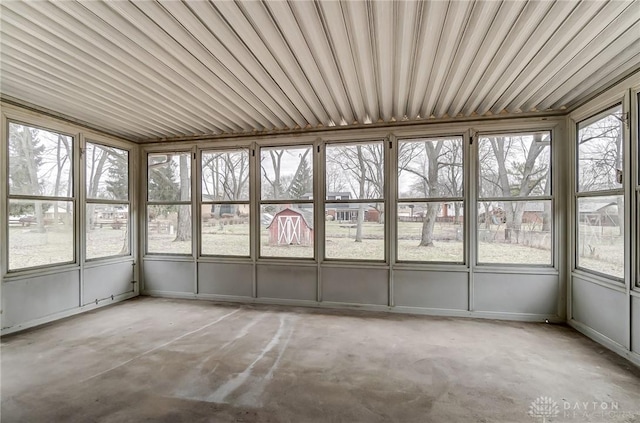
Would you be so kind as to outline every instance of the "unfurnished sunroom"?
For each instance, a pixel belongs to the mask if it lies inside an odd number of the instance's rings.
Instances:
[[[447,321],[490,326],[515,340],[532,328],[521,322],[560,324],[554,329],[594,349],[598,343],[628,360],[609,355],[604,361],[617,369],[631,362],[619,399],[607,397],[595,384],[592,397],[573,400],[625,405],[626,410],[604,417],[617,421],[640,416],[640,405],[627,400],[639,386],[640,342],[639,192],[640,2],[630,1],[77,1],[49,2],[3,1],[0,7],[2,125],[0,249],[3,351],[3,415],[12,420],[44,418],[21,409],[16,399],[43,381],[34,375],[16,382],[28,351],[20,339],[85,321],[88,327],[75,327],[81,335],[105,313],[125,327],[127,318],[115,310],[159,320],[203,312],[171,333],[140,323],[154,339],[132,347],[114,364],[153,355],[164,340],[171,343],[222,318],[216,314],[232,304],[247,312],[282,313],[275,334],[298,342],[302,326],[321,335],[323,324],[305,319],[345,317],[330,324],[357,332],[358,319],[378,319],[362,331],[385,331],[385,357],[392,360],[392,325],[427,325]],[[259,410],[268,402],[231,400],[241,369],[208,383],[215,394],[205,402]],[[497,422],[568,415],[530,415],[503,404]],[[279,405],[270,419],[309,420],[290,405]],[[265,389],[250,398],[266,394],[277,369],[252,381]],[[232,338],[249,336],[257,322],[229,330]],[[406,409],[389,411],[388,420],[416,420]],[[402,355],[415,353],[420,336],[410,339]],[[319,335],[320,344],[295,344],[300,351],[333,342]],[[334,420],[367,420],[339,410]],[[251,366],[277,349],[266,340],[267,347]],[[222,328],[212,343],[227,346]],[[467,404],[458,421],[473,421]],[[113,329],[102,326],[107,346]],[[432,332],[465,333],[469,327]],[[287,313],[301,313],[301,320],[288,320]],[[550,340],[560,355],[562,341]],[[215,414],[222,420],[233,420],[232,415]],[[257,410],[254,420],[269,419]],[[491,347],[477,339],[477,349]],[[74,319],[39,326],[75,315]]]

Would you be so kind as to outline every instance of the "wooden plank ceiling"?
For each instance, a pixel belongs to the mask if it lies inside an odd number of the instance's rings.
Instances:
[[[137,141],[215,134],[249,133],[375,123],[566,110],[640,67],[640,1],[631,1],[271,1],[8,1],[1,2],[1,96],[54,111]]]

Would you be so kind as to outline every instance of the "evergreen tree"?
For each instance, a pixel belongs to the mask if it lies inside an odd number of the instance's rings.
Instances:
[[[304,194],[312,192],[313,179],[311,170],[305,154],[301,159],[301,160],[296,173],[288,188],[288,192],[289,198],[296,199],[303,198]]]
[[[180,188],[178,183],[175,179],[175,172],[176,164],[170,160],[169,161],[155,164],[151,162],[151,166],[149,170],[148,189],[149,200],[154,201],[180,201]]]
[[[45,148],[40,142],[38,138],[38,130],[21,125],[10,123],[9,128],[9,180],[10,192],[14,194],[37,195],[41,194],[37,175],[37,171],[42,162],[42,156]]]
[[[128,178],[128,156],[126,152],[119,153],[114,151],[109,156],[109,162],[110,166],[108,172],[109,177],[106,189],[112,199],[125,200],[128,198],[129,183]]]

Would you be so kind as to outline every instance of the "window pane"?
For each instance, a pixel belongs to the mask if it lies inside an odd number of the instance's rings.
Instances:
[[[190,201],[190,153],[159,153],[149,154],[148,159],[148,201],[170,202]]]
[[[398,260],[405,261],[464,262],[464,245],[463,202],[429,203],[398,203],[398,210],[397,235],[398,239],[397,252]]]
[[[622,187],[623,169],[623,146],[622,107],[618,106],[609,110],[605,115],[594,122],[585,122],[578,125],[578,188],[580,192],[616,189]]]
[[[202,201],[249,201],[249,155],[247,150],[223,152],[202,152]]]
[[[624,279],[624,203],[623,196],[578,198],[578,232],[577,259],[578,267]]]
[[[87,143],[85,152],[86,162],[86,192],[87,198],[94,199],[104,199],[128,201],[128,151],[116,148],[99,145],[100,144]]]
[[[346,203],[325,204],[325,258],[340,259],[367,260],[385,260],[384,243],[385,232],[383,203],[360,204]]]
[[[450,197],[461,197],[463,193],[463,141],[461,137],[446,139],[424,139],[401,142],[399,146],[398,157],[398,197],[403,198],[427,198]]]
[[[314,231],[313,204],[301,204],[285,205],[263,204],[261,208],[260,224],[261,228],[260,255],[266,257],[289,257],[314,258]]]
[[[248,203],[242,204],[203,204],[201,211],[201,233],[202,245],[201,247],[203,255],[215,255],[250,256],[250,225],[249,218],[250,208]]]
[[[48,202],[32,200],[10,200],[8,225],[9,233],[8,245],[9,261],[8,265],[10,270],[60,263],[74,262],[74,228],[73,203],[69,201]]]
[[[326,190],[327,200],[348,199],[379,199],[384,197],[384,151],[382,141],[373,143],[360,143],[351,145],[339,144],[327,145],[326,150]]]
[[[45,130],[9,122],[9,193],[15,195],[52,196],[61,197],[73,197],[72,169],[73,157],[73,138],[68,136]]]
[[[551,201],[537,201],[533,202],[515,201],[503,202],[478,202],[478,263],[490,263],[536,265],[552,265],[552,206]]]
[[[192,220],[191,217],[191,205],[149,205],[147,208],[147,252],[152,253],[185,254],[192,254],[191,229]]]
[[[265,200],[296,199],[311,199],[313,194],[313,161],[312,146],[305,147],[265,148],[261,149],[261,198]]]
[[[90,203],[86,205],[86,215],[87,219],[86,230],[86,258],[90,259],[120,255],[128,255],[130,251],[129,234],[129,208],[127,204],[116,205],[110,204],[98,204]]]
[[[489,136],[480,136],[479,141],[479,169],[480,173],[479,198],[496,197],[521,197],[551,195],[550,136],[549,132],[512,134]]]

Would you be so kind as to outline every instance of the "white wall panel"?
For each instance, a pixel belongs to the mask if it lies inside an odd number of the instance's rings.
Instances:
[[[134,285],[131,283],[134,279],[134,267],[131,261],[103,265],[85,268],[83,283],[83,305],[107,298],[111,296],[117,296],[134,290]]]
[[[588,281],[579,277],[573,276],[572,287],[572,305],[573,319],[585,325],[601,334],[622,345],[626,345],[629,318],[627,305],[628,297],[625,293],[602,286]]]
[[[558,276],[553,275],[488,273],[474,273],[473,310],[478,311],[515,313],[550,315],[557,315],[558,286]]]
[[[468,310],[468,272],[460,272],[418,271],[408,270],[395,270],[393,274],[394,284],[394,304],[398,306],[419,307],[426,308]]]
[[[158,291],[182,293],[194,293],[195,283],[195,265],[193,262],[145,260],[143,264],[144,284],[144,291]]]
[[[12,327],[68,310],[79,307],[80,293],[79,269],[65,272],[51,274],[25,279],[12,280],[3,282],[2,291],[2,302],[3,316],[2,323],[3,329]]]
[[[389,273],[387,269],[346,268],[336,267],[324,267],[322,270],[322,301],[345,303],[380,305],[387,305],[389,297],[388,294],[389,285],[388,281]]]
[[[205,294],[239,296],[251,297],[253,290],[253,264],[207,263],[202,262],[198,264],[198,294]]]
[[[257,296],[263,298],[271,298],[315,301],[317,296],[317,267],[286,265],[257,265]]]
[[[640,297],[631,296],[632,302],[631,309],[632,313],[631,324],[632,331],[631,336],[631,350],[639,354],[640,354]]]

